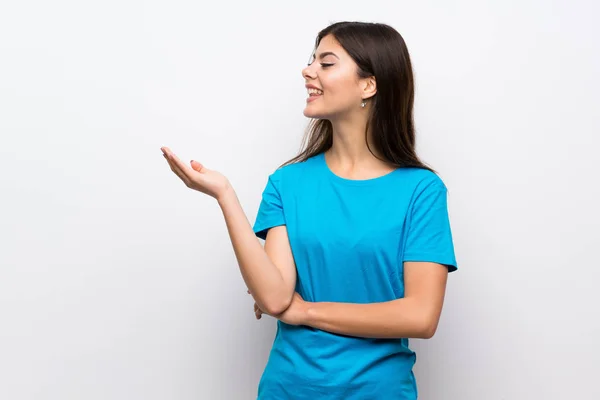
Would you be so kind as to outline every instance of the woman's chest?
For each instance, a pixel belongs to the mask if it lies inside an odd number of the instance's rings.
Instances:
[[[334,191],[311,195],[307,193],[296,195],[292,203],[284,207],[288,232],[291,242],[301,246],[307,251],[326,253],[336,252],[356,256],[395,256],[403,241],[408,204],[407,200],[384,193],[359,192],[353,196],[347,193],[343,195]]]

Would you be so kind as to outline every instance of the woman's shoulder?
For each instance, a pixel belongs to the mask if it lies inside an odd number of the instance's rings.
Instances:
[[[437,173],[432,171],[425,168],[408,167],[406,168],[401,168],[398,175],[404,183],[411,183],[411,186],[418,188],[424,188],[432,186],[437,187],[446,188],[445,184],[443,180]]]
[[[303,175],[311,172],[314,167],[317,160],[320,154],[312,156],[305,160],[292,162],[279,167],[272,173],[273,177],[279,180],[294,180],[299,178]]]

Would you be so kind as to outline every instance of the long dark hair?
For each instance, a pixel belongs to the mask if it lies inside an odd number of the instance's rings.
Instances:
[[[361,22],[338,22],[327,27],[318,33],[315,43],[315,51],[322,39],[328,35],[332,35],[358,65],[359,78],[376,77],[377,93],[369,100],[372,104],[365,137],[368,149],[373,154],[367,140],[367,131],[371,128],[373,144],[386,162],[398,167],[411,167],[422,168],[435,172],[432,168],[425,165],[418,157],[415,150],[415,133],[413,117],[414,83],[411,63],[407,47],[401,35],[393,28],[386,24]],[[331,148],[333,143],[333,130],[331,122],[325,119],[312,119],[309,123],[302,144],[302,150],[298,155],[280,166],[304,161]]]

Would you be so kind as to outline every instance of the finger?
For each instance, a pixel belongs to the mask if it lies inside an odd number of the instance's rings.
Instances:
[[[178,167],[167,155],[164,155],[164,156],[168,163],[172,171],[189,187],[191,183],[191,181]]]
[[[204,167],[202,164],[194,160],[191,160],[190,162],[192,169],[193,169],[198,172],[202,172],[202,171]]]
[[[190,168],[177,157],[174,153],[170,152],[169,152],[167,156],[168,158],[174,165],[176,167],[183,173],[187,176],[188,175],[189,175]]]
[[[168,147],[164,146],[160,148],[162,149],[161,150],[165,156],[169,158],[169,159],[173,157],[174,155],[173,151]]]
[[[254,303],[254,310],[256,318],[258,319],[262,316],[263,312],[257,304],[258,303]]]
[[[165,157],[167,160],[171,169],[186,185],[186,186],[190,186],[191,181],[187,178],[187,176],[180,171],[174,164],[174,163],[165,156]]]
[[[199,173],[204,169],[205,170],[204,166],[200,163],[196,161],[192,160],[193,164],[199,169],[190,168],[175,155],[172,152],[169,158],[171,163],[179,172],[178,176],[185,182],[188,187],[191,187],[191,183],[195,180],[194,174]]]
[[[188,176],[187,172],[189,172],[189,168],[167,147],[161,147],[163,154],[167,160],[170,164],[178,169],[178,170]]]

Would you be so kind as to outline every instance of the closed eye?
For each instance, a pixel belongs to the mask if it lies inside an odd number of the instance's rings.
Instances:
[[[333,63],[321,63],[322,68],[325,68],[330,67],[336,64]],[[312,63],[308,63],[307,66],[309,66],[313,63],[311,62]]]

